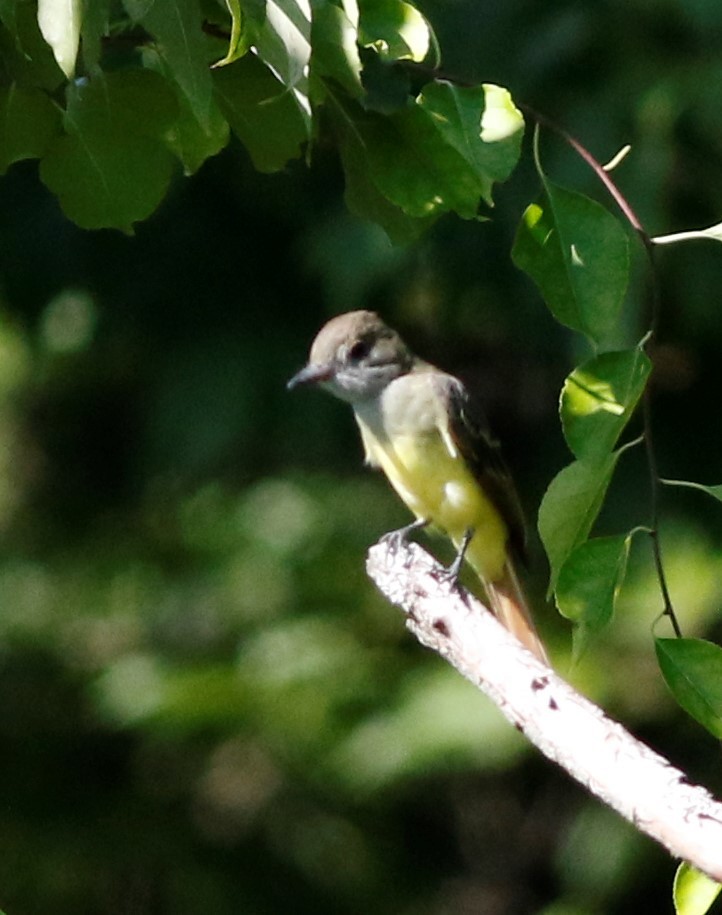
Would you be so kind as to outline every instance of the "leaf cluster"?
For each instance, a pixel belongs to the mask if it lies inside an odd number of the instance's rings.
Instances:
[[[607,349],[617,330],[629,276],[630,260],[628,236],[618,221],[595,201],[553,184],[542,170],[536,134],[534,154],[543,192],[525,211],[511,252],[516,264],[533,278],[555,318],[586,337],[595,354],[571,371],[561,390],[559,412],[565,440],[575,460],[559,472],[547,489],[539,510],[538,527],[550,564],[549,596],[553,594],[560,612],[573,623],[574,656],[578,659],[594,638],[611,621],[626,572],[632,537],[643,532],[652,539],[663,602],[662,616],[669,616],[677,638],[654,640],[661,673],[680,705],[718,738],[722,733],[722,698],[718,687],[722,677],[722,648],[707,641],[683,638],[671,603],[659,543],[658,490],[662,482],[695,488],[719,500],[721,488],[682,481],[661,481],[657,475],[649,408],[645,411],[642,437],[616,447],[642,398],[648,398],[652,363],[644,348],[653,336],[651,327],[634,348]],[[653,501],[651,525],[611,536],[590,537],[618,463],[623,453],[645,441]],[[653,243],[613,184],[605,179],[649,253]]]
[[[124,0],[123,4],[71,2],[69,9],[53,0],[40,0],[36,13],[30,0],[9,0],[0,7],[0,37],[8,54],[1,95],[0,169],[24,158],[39,158],[41,177],[71,219],[84,228],[114,227],[128,232],[160,205],[179,166],[188,176],[227,145],[232,134],[242,143],[259,172],[276,172],[325,141],[337,146],[345,174],[347,201],[352,210],[381,224],[395,241],[409,240],[446,211],[472,219],[492,204],[492,184],[509,176],[519,154],[524,121],[505,90],[493,85],[461,87],[433,76],[439,52],[430,24],[416,8],[403,0],[210,0]]]

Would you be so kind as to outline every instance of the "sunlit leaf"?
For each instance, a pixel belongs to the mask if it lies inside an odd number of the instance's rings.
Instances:
[[[273,71],[283,85],[290,89],[297,88],[302,96],[307,96],[307,80],[311,54],[311,9],[307,0],[267,0],[265,21],[259,29],[255,41],[255,45],[258,55]]]
[[[699,639],[685,638],[664,639],[656,638],[655,645],[658,661],[666,683],[682,708],[718,738],[722,738],[722,648],[711,642]]]
[[[580,459],[596,459],[611,451],[629,420],[642,394],[651,370],[651,362],[640,347],[631,350],[605,353],[577,367],[566,379],[561,395],[560,412],[565,438],[574,455]]]
[[[359,43],[365,47],[372,47],[384,58],[392,60],[401,60],[405,59],[421,62],[426,56],[432,44],[432,39],[430,27],[423,15],[412,5],[401,0],[364,0],[360,7]]]
[[[51,48],[58,64],[68,79],[73,77],[75,65],[79,44],[83,9],[83,0],[38,0],[38,24],[43,37]]]
[[[333,80],[345,89],[352,97],[361,98],[365,92],[361,82],[361,63],[357,44],[358,34],[358,24],[349,15],[346,10],[332,3],[324,3],[314,9],[312,28],[313,61],[312,66],[314,74]]]
[[[231,17],[231,32],[228,49],[224,57],[212,65],[216,67],[222,67],[234,62],[246,53],[250,45],[250,37],[248,30],[244,29],[243,15],[239,0],[225,0]]]
[[[575,624],[573,636],[574,655],[578,659],[587,647],[591,638],[612,620],[618,594],[624,578],[631,540],[631,534],[586,540],[575,547],[561,568],[558,579],[555,596],[560,613]]]
[[[15,162],[28,158],[35,158],[43,155],[53,137],[59,132],[61,120],[60,112],[44,92],[36,89],[27,89],[12,85],[0,89],[0,174],[4,174],[8,167]]]
[[[513,261],[534,280],[554,316],[562,323],[586,335],[597,345],[602,344],[615,328],[627,286],[629,270],[629,246],[627,237],[619,222],[603,206],[580,194],[545,181],[545,189],[538,201],[527,208],[518,229],[512,252]]]
[[[544,496],[539,510],[538,529],[550,563],[551,571],[549,593],[554,592],[561,569],[574,548],[586,539],[599,512],[620,453],[619,450],[596,462],[577,461],[562,469],[552,481]]]
[[[447,82],[433,82],[425,88],[419,99],[419,106],[428,113],[430,119],[446,143],[454,147],[472,169],[484,188],[482,195],[488,204],[492,204],[491,193],[493,183],[507,180],[518,161],[524,129],[524,120],[507,90],[491,84],[470,88],[459,87]]]
[[[260,59],[289,92],[289,98],[283,100],[283,105],[288,109],[291,126],[289,145],[294,142],[298,117],[304,121],[304,133],[309,137],[311,132],[311,111],[308,80],[311,55],[311,11],[308,0],[266,0],[264,21],[255,29],[254,49]],[[261,168],[251,148],[265,146],[262,138],[251,138],[246,129],[244,142],[251,152],[257,168],[264,171],[275,170],[278,166]],[[271,120],[277,125],[279,112],[278,106]],[[274,129],[276,146],[279,139],[278,131]],[[235,131],[240,137],[239,126],[236,120]]]
[[[451,211],[465,218],[476,218],[482,199],[490,204],[493,181],[508,174],[516,161],[522,121],[519,117],[516,131],[487,143],[482,138],[487,97],[491,98],[492,109],[498,108],[499,96],[495,86],[459,89],[448,84],[432,83],[407,107],[386,117],[349,104],[344,105],[344,116],[362,149],[371,179],[380,192],[394,205],[412,217],[428,217]]]
[[[686,862],[682,862],[676,871],[673,888],[673,896],[676,915],[706,915],[719,893],[722,886],[718,883]]]

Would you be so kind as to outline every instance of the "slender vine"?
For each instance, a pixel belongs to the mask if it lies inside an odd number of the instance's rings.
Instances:
[[[586,162],[604,186],[641,242],[647,255],[650,283],[649,331],[645,343],[646,348],[654,338],[657,330],[661,301],[654,242],[631,206],[607,170],[586,147],[565,130],[543,115],[524,105],[518,106],[539,124],[556,133]],[[682,631],[671,598],[664,568],[663,555],[660,533],[660,496],[661,484],[654,444],[651,399],[651,386],[647,384],[642,397],[642,413],[643,433],[650,488],[650,524],[647,530],[651,540],[654,562],[663,602],[662,616],[667,616],[677,637],[682,638]]]

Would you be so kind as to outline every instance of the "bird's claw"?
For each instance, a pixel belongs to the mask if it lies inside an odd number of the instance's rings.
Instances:
[[[450,565],[441,569],[434,574],[439,583],[446,583],[451,589],[455,589],[459,583],[459,578],[467,550],[470,542],[474,534],[474,530],[470,527],[465,533],[457,552],[456,556]]]
[[[407,543],[410,535],[415,531],[424,527],[429,523],[424,519],[418,519],[413,522],[399,529],[391,531],[385,534],[380,538],[380,542],[384,543],[389,551],[396,553]]]

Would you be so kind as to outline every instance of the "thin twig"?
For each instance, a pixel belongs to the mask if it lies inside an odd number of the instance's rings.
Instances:
[[[550,119],[524,104],[519,104],[519,108],[526,113],[542,126],[546,127],[554,132],[559,136],[590,166],[615,202],[630,225],[640,237],[646,248],[649,236],[633,209],[602,164],[574,137]]]

